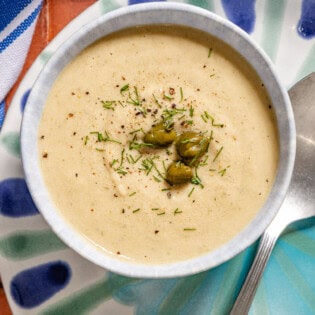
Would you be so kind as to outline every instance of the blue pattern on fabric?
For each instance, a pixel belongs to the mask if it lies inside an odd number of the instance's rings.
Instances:
[[[0,104],[0,130],[2,126],[4,121],[5,113],[5,101],[2,101]]]
[[[41,304],[50,298],[59,291],[65,287],[66,287],[70,280],[71,276],[71,269],[68,263],[61,261],[54,261],[19,272],[11,281],[10,286],[10,292],[12,297],[16,304],[23,308],[32,308]]]
[[[0,32],[5,29],[16,16],[33,1],[31,0],[13,0],[15,1],[9,0],[1,0],[0,3]]]
[[[35,215],[39,213],[31,197],[27,187],[24,179],[18,178],[10,178],[0,182],[0,214],[10,217],[19,217]]]
[[[21,112],[23,112],[25,108],[29,95],[31,91],[30,89],[26,91],[23,95],[21,101]]]
[[[252,33],[254,29],[256,16],[255,7],[255,0],[221,0],[226,15],[228,19],[234,23],[248,33]]]
[[[315,0],[303,0],[302,5],[301,16],[299,21],[297,27],[298,34],[302,36],[303,38],[310,39],[314,37],[315,35]]]
[[[41,3],[16,29],[7,36],[4,40],[0,42],[0,53],[6,49],[9,46],[22,34],[30,27],[37,17],[41,9],[42,3]]]
[[[167,0],[128,0],[128,4],[131,5],[142,3],[153,2],[162,2]]]

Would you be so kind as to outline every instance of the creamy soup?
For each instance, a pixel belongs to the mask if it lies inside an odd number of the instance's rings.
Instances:
[[[271,104],[263,84],[248,64],[233,50],[218,40],[201,32],[187,28],[168,26],[153,26],[127,29],[104,38],[85,49],[61,72],[49,93],[39,126],[38,143],[42,172],[53,202],[64,218],[83,236],[101,250],[120,259],[149,264],[158,264],[184,260],[204,254],[215,249],[233,238],[253,219],[267,198],[274,180],[277,168],[279,151],[277,130]],[[194,131],[207,140],[208,148],[189,166],[192,174],[185,184],[170,184],[166,173],[172,162],[182,163],[176,148],[176,139],[167,146],[160,147],[144,141],[144,137],[153,126],[166,121],[170,122],[170,128],[179,136],[188,131]]]

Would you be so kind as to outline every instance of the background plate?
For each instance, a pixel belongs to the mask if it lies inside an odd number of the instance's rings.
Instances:
[[[28,192],[23,176],[19,146],[19,132],[22,114],[29,92],[39,72],[58,46],[80,27],[103,14],[121,6],[146,1],[102,0],[92,6],[69,24],[42,52],[24,78],[13,99],[0,135],[0,272],[13,314],[141,314],[190,314],[228,314],[255,253],[256,244],[226,263],[218,267],[196,275],[181,278],[160,280],[146,280],[129,278],[110,273],[90,263],[65,246],[52,232],[35,207]],[[187,0],[178,1],[197,5],[227,18],[247,31],[270,56],[283,83],[288,88],[304,76],[315,71],[315,0],[293,1],[253,0]],[[293,224],[280,239],[272,255],[249,314],[315,314],[315,218]]]

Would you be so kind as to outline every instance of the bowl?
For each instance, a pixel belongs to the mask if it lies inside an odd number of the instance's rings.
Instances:
[[[60,47],[47,63],[39,75],[29,96],[24,113],[21,129],[21,146],[22,160],[27,184],[33,199],[39,210],[53,230],[66,244],[87,259],[102,267],[114,272],[128,276],[148,278],[161,278],[183,276],[203,271],[219,265],[238,254],[258,239],[276,214],[281,205],[288,188],[294,164],[295,150],[295,130],[294,119],[288,94],[279,81],[272,65],[265,53],[253,42],[249,36],[235,25],[224,19],[203,9],[189,5],[177,3],[146,3],[122,8],[106,14],[81,28]],[[39,123],[46,98],[53,83],[62,69],[77,55],[85,48],[99,39],[116,31],[139,25],[151,25],[154,24],[182,25],[194,28],[213,35],[233,48],[246,59],[256,72],[265,86],[273,105],[278,129],[279,145],[279,164],[274,184],[266,201],[253,220],[237,235],[231,240],[217,249],[198,257],[173,263],[153,265],[131,263],[114,258],[98,250],[66,222],[56,209],[45,186],[40,166],[37,144]]]

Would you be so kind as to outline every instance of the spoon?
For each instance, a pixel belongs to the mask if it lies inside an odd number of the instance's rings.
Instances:
[[[269,258],[277,240],[284,229],[291,223],[298,220],[315,216],[315,131],[314,127],[315,117],[315,72],[300,81],[293,87],[289,91],[295,118],[297,133],[297,147],[295,164],[292,178],[287,195],[279,211],[271,223],[262,236],[259,245],[255,258],[249,272],[231,311],[230,315],[244,315],[248,313],[253,300],[260,280]]]

